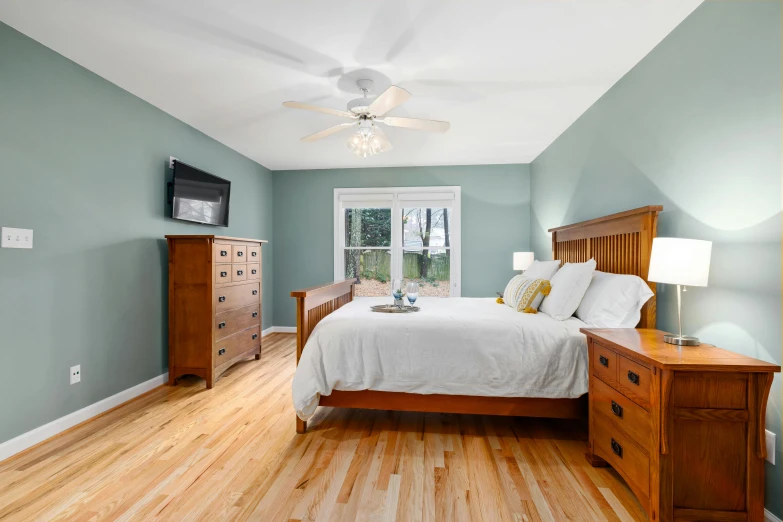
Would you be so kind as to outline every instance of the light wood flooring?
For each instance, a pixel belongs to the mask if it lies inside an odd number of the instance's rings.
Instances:
[[[583,422],[458,415],[396,413],[320,408],[306,435],[296,435],[290,392],[295,363],[295,335],[275,334],[265,338],[262,361],[249,360],[228,371],[209,392],[201,379],[185,378],[177,387],[163,387],[0,464],[0,520],[83,521],[122,520],[164,521],[276,520],[373,521],[486,521],[646,520],[633,495],[611,469],[592,469],[584,459],[586,433]]]

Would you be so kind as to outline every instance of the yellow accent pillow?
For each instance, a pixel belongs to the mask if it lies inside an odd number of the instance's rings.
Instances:
[[[550,293],[551,287],[549,280],[539,279],[529,279],[524,277],[524,275],[518,275],[511,279],[504,292],[503,297],[505,303],[519,312],[528,313],[537,313],[539,307],[545,296]]]

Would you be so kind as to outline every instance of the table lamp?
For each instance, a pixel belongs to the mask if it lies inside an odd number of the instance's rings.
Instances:
[[[513,252],[513,270],[518,271],[522,271],[527,270],[534,260],[534,252]]]
[[[707,241],[677,238],[654,238],[650,262],[648,280],[652,282],[671,284],[677,285],[677,302],[679,335],[668,334],[664,336],[664,342],[677,345],[694,346],[701,344],[698,338],[682,334],[681,294],[683,286],[707,286],[709,271],[712,243]]]

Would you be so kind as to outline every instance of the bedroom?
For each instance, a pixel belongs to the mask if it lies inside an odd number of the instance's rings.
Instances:
[[[780,1],[555,2],[387,2],[372,6],[340,1],[328,7],[230,2],[70,2],[13,0],[0,4],[0,226],[34,231],[33,248],[0,248],[0,315],[2,319],[0,435],[0,520],[483,520],[779,520],[783,514],[781,360],[781,183],[783,160]],[[563,400],[474,395],[465,382],[439,393],[339,391],[322,397],[306,426],[294,412],[298,309],[303,350],[309,321],[332,321],[351,310],[346,301],[362,316],[347,329],[390,334],[377,321],[402,327],[461,301],[484,305],[464,337],[485,339],[491,320],[542,324],[549,314],[526,314],[494,301],[516,275],[514,253],[532,252],[536,261],[599,262],[599,272],[633,273],[655,290],[653,329],[678,332],[677,286],[638,268],[655,253],[653,237],[710,241],[712,246],[706,286],[689,286],[682,295],[682,330],[701,339],[701,347],[655,344],[688,356],[714,344],[775,373],[763,412],[764,373],[735,374],[746,386],[744,406],[710,405],[712,419],[693,445],[680,446],[697,404],[662,417],[647,448],[615,438],[627,460],[648,458],[646,478],[616,460],[587,462],[593,417],[583,387],[609,385],[588,396],[622,392],[615,377],[596,378],[603,358],[639,364],[658,386],[649,397],[679,397],[678,376],[667,389],[663,363],[635,357],[607,339],[593,343],[596,369],[589,371],[587,336],[574,332],[584,367],[568,366],[582,386]],[[227,367],[175,376],[170,322],[172,269],[166,235],[253,238],[246,242],[199,238],[232,248],[228,265],[257,277],[256,351]],[[369,78],[371,101],[396,85],[411,96],[384,116],[449,122],[446,133],[380,125],[393,148],[364,159],[345,148],[353,128],[310,143],[300,139],[351,119],[282,106],[291,100],[343,112]],[[173,220],[166,183],[175,180],[170,157],[232,183],[226,228]],[[409,299],[408,282],[419,282],[419,313],[371,314],[359,296],[371,287],[385,292],[378,302],[392,303],[391,286],[400,278]],[[376,218],[372,244],[350,244],[353,214]],[[617,396],[628,417],[663,409],[648,398]],[[481,371],[467,359],[450,360],[441,353],[425,370]],[[596,247],[618,222],[639,240]],[[329,286],[332,296],[294,292],[358,275],[362,284]],[[587,240],[588,248],[552,240],[571,234]],[[197,326],[220,329],[209,309]],[[687,485],[721,495],[689,498]],[[611,444],[593,457],[620,459]],[[352,271],[355,247],[362,247],[358,273]],[[553,230],[611,216],[597,225]],[[711,445],[725,427],[730,443]],[[664,489],[653,517],[651,494]],[[515,354],[499,351],[490,358],[496,363]],[[717,462],[733,464],[731,481]],[[679,485],[666,493],[663,475]],[[645,208],[628,220],[614,215]]]

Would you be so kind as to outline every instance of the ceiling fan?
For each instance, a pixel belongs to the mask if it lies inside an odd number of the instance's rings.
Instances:
[[[366,157],[390,150],[393,146],[378,125],[379,122],[389,126],[443,133],[450,128],[449,122],[390,116],[384,115],[410,98],[411,94],[404,89],[393,85],[373,99],[367,97],[372,88],[374,81],[367,79],[361,79],[356,82],[358,87],[363,92],[363,97],[352,100],[347,104],[348,111],[343,111],[291,101],[282,103],[286,107],[325,113],[347,118],[354,121],[340,124],[302,138],[301,141],[312,142],[349,128],[358,127],[358,129],[346,143],[349,150],[359,157]]]

